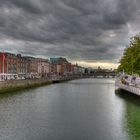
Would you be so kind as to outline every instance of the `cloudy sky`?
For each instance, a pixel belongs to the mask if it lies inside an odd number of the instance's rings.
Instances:
[[[45,58],[62,56],[67,58],[74,63],[76,62],[82,65],[94,67],[100,66],[105,67],[116,67],[125,47],[129,44],[129,38],[133,35],[140,32],[140,0],[0,0],[0,51],[5,51],[17,53],[21,53],[25,55],[29,55],[39,57],[43,57]]]

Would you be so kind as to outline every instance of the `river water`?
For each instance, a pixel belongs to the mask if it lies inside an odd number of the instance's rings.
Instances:
[[[21,92],[13,93],[0,94],[0,140],[140,140],[140,97],[136,96],[123,92],[115,92],[114,79],[90,79],[85,79],[75,80],[63,83],[40,87],[35,89],[26,90]]]

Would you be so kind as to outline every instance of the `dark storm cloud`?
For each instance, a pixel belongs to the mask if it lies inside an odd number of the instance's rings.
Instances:
[[[140,4],[139,0],[73,0],[0,0],[0,49],[4,49],[10,51],[18,52],[26,54],[34,55],[51,56],[64,56],[69,58],[72,60],[80,60],[89,62],[96,61],[104,61],[113,62],[118,61],[126,44],[128,44],[128,37],[137,31],[138,31],[140,19]]]

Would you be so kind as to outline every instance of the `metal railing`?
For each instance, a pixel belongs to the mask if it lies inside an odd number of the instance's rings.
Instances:
[[[121,83],[121,81],[117,80],[115,82],[115,86],[119,88],[127,91],[140,96],[140,87],[133,85],[129,84],[129,85]]]

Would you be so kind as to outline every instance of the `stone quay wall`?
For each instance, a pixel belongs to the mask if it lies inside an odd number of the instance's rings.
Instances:
[[[78,76],[76,77],[66,77],[56,78],[58,77],[47,79],[34,79],[18,80],[12,80],[0,81],[0,93],[11,92],[22,90],[36,87],[50,84],[54,83],[58,83],[67,81],[77,79],[82,78],[84,77]]]
[[[53,83],[53,82],[52,80],[40,79],[34,79],[32,80],[13,80],[1,81],[0,84],[0,93],[8,92],[17,91],[19,90],[31,88],[43,85],[45,85]]]

